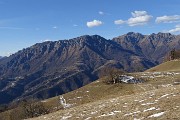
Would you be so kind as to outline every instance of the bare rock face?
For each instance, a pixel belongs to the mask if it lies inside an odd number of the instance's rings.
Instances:
[[[95,35],[91,36],[87,35],[68,40],[62,40],[51,42],[38,43],[28,48],[22,50],[8,57],[4,58],[0,60],[0,99],[0,104],[29,98],[30,97],[36,98],[43,99],[51,97],[71,91],[83,86],[97,79],[101,76],[108,73],[103,72],[109,67],[113,67],[127,71],[131,72],[136,71],[142,71],[154,66],[162,62],[164,56],[173,48],[180,48],[180,42],[179,36],[172,35],[168,33],[161,33],[148,35],[144,35],[137,33],[130,32],[124,35],[117,37],[112,40],[107,40],[101,36]]]

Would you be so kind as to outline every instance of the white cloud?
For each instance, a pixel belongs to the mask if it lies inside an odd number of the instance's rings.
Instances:
[[[103,24],[103,22],[98,20],[92,20],[94,21],[87,22],[87,27],[90,27],[88,28],[99,26]]]
[[[145,11],[135,11],[131,13],[133,17],[132,17],[127,20],[127,24],[130,26],[145,25],[146,24],[151,20],[152,16],[147,14],[147,12]]]
[[[104,12],[101,11],[97,12],[101,15],[104,15]]]
[[[167,31],[167,32],[172,33],[180,33],[180,25],[176,25],[175,28],[172,29]]]
[[[43,39],[45,40],[40,40],[40,42],[45,42],[52,41],[54,40],[48,39]]]
[[[156,23],[168,23],[179,22],[180,20],[180,15],[167,16],[165,15],[166,16],[161,16],[156,18]]]
[[[153,16],[149,15],[148,14],[146,11],[133,11],[135,12],[131,12],[132,16],[132,17],[125,21],[123,20],[118,20],[114,21],[114,24],[118,24],[117,25],[121,24],[125,24],[125,23],[129,25],[129,26],[133,26],[144,25],[148,23],[151,19]]]
[[[145,11],[133,11],[135,12],[131,12],[131,13],[133,17],[138,17],[147,15],[147,12]]]
[[[114,23],[114,24],[118,25],[123,24],[127,21],[119,20],[115,20]]]
[[[7,58],[8,57],[14,53],[8,52],[6,54]]]

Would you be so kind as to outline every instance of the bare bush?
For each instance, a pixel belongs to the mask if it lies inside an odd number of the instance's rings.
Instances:
[[[106,71],[108,71],[108,76],[104,81],[104,83],[109,84],[115,84],[120,82],[118,78],[120,77],[118,76],[125,74],[125,72],[116,68],[110,68]]]
[[[37,102],[34,100],[28,100],[30,101],[24,100],[21,104],[22,108],[24,112],[25,118],[30,118],[35,117],[49,113],[49,112],[45,107],[42,102]]]

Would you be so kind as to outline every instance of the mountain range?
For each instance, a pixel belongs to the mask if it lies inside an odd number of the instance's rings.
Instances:
[[[156,65],[162,63],[167,53],[173,49],[180,49],[180,35],[173,35],[169,33],[162,33],[147,35],[143,35],[139,33],[130,32],[126,34],[109,40],[108,40],[98,35],[91,35],[93,36],[86,35],[71,39],[67,40],[51,41],[40,43],[38,43],[28,48],[21,50],[14,54],[8,57],[2,58],[0,61],[0,99],[0,104],[9,103],[13,101],[18,101],[24,99],[33,98],[44,99],[68,92],[74,90],[87,84],[95,80],[104,75],[108,75],[108,68],[117,68],[128,72],[143,71]]]

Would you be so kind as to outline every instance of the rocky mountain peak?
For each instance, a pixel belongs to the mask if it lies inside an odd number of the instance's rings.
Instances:
[[[115,41],[121,43],[131,43],[135,44],[139,42],[141,40],[145,38],[145,35],[140,34],[142,33],[129,32],[128,33],[118,37],[114,38],[113,37],[113,41]]]
[[[170,33],[164,33],[160,32],[156,34],[154,33],[146,37],[150,40],[156,40],[165,41],[169,41],[176,38],[175,37],[175,36]]]
[[[164,33],[160,32],[156,35],[163,37],[167,37],[173,35],[170,33]]]
[[[129,32],[126,34],[124,35],[131,36],[142,36],[142,34],[140,33],[133,32]]]
[[[83,35],[85,36],[81,36],[76,38],[70,39],[71,42],[72,40],[75,41],[73,40],[78,41],[84,42],[91,41],[95,41],[102,40],[106,40],[106,39],[98,35],[91,35],[93,36],[87,35]]]

